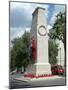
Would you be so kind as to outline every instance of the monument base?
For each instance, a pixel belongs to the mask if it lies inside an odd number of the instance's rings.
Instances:
[[[46,74],[44,75],[49,74],[47,75],[51,74],[51,67],[49,63],[43,64],[45,63],[34,63],[36,64],[29,65],[26,70],[26,74],[41,75],[43,75]]]

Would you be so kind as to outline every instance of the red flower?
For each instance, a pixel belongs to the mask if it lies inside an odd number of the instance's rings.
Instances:
[[[33,59],[36,60],[36,42],[33,36],[31,43],[32,55]]]

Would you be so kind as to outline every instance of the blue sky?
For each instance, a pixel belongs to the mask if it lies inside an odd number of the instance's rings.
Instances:
[[[23,34],[25,30],[28,31],[30,31],[32,19],[32,14],[36,7],[42,7],[46,9],[45,14],[46,17],[47,15],[47,28],[49,31],[50,27],[51,29],[54,22],[55,22],[57,13],[60,12],[64,12],[65,10],[65,5],[61,5],[49,4],[40,4],[36,3],[38,4],[34,3],[26,3],[14,2],[10,2],[10,40],[15,39],[13,38],[19,37]]]

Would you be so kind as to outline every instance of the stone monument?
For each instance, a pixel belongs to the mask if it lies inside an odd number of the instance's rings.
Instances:
[[[33,13],[32,16],[32,22],[31,31],[30,38],[34,38],[36,46],[36,54],[35,63],[31,65],[28,66],[28,71],[27,69],[28,73],[30,73],[35,75],[50,74],[51,74],[51,67],[49,63],[48,52],[48,36],[47,31],[48,33],[47,28],[47,17],[45,17],[45,13],[46,13],[45,9],[40,7],[37,7]]]

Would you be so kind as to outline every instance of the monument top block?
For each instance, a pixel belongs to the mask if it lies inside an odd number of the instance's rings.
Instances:
[[[45,10],[45,8],[39,7],[38,6],[32,14],[33,16],[37,14],[39,10],[39,9],[44,10]]]

